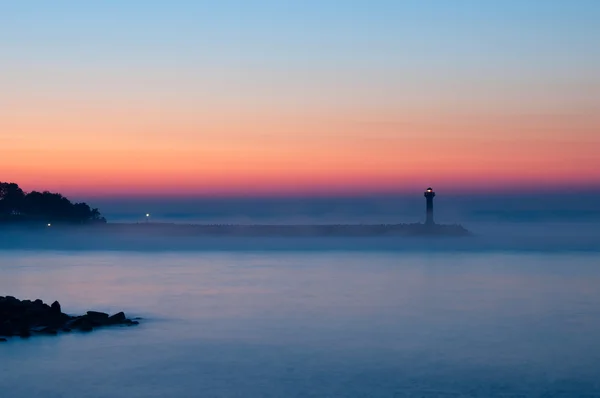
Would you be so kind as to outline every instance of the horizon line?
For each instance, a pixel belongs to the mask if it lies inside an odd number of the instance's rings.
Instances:
[[[277,193],[228,193],[224,194],[200,193],[180,193],[170,194],[146,193],[91,194],[79,193],[72,194],[73,197],[83,197],[93,200],[137,200],[141,199],[152,200],[273,200],[332,199],[353,199],[386,198],[410,198],[419,197],[425,192],[426,187],[420,191],[413,190],[407,191],[368,191],[346,192],[342,193],[336,192]],[[555,196],[600,195],[600,185],[591,187],[547,188],[523,189],[473,190],[437,190],[433,187],[435,192],[445,197],[462,198],[467,196],[476,197],[513,197],[541,195]]]

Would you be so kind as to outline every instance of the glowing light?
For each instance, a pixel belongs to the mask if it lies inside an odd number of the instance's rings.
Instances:
[[[50,227],[51,227],[51,223],[48,223],[47,226]]]

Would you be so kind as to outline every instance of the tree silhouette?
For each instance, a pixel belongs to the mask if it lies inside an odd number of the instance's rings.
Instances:
[[[37,221],[62,223],[105,223],[106,219],[102,217],[98,209],[92,209],[87,203],[72,203],[65,197],[57,193],[34,191],[26,194],[16,183],[6,183],[0,182],[0,221],[9,222],[18,222]]]
[[[0,182],[0,214],[12,215],[16,215],[20,213],[25,198],[25,194],[22,190],[17,184],[13,183],[6,183]]]

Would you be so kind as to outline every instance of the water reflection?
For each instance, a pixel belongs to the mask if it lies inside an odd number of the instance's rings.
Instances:
[[[104,382],[131,394],[181,394],[204,385],[209,396],[234,396],[244,388],[268,396],[322,396],[336,393],[340,396],[390,396],[390,391],[425,391],[430,388],[452,393],[478,383],[481,396],[523,391],[541,391],[552,382],[570,380],[570,391],[598,391],[596,369],[600,369],[600,292],[597,288],[600,277],[598,254],[557,255],[541,254],[500,254],[300,253],[77,253],[33,253],[4,252],[0,260],[0,291],[5,295],[62,301],[64,311],[76,313],[92,308],[109,312],[125,309],[130,315],[147,318],[137,330],[106,330],[93,333],[10,343],[0,348],[7,359],[0,369],[11,377],[0,381],[0,388],[14,387],[14,379],[32,376],[46,360],[61,362],[54,374],[59,380],[71,372],[93,383]],[[126,386],[129,379],[115,375],[115,368],[150,382],[147,388]],[[43,390],[34,383],[15,397]],[[75,365],[82,355],[91,362],[82,368]],[[503,382],[506,390],[489,390]],[[164,384],[151,380],[160,373]],[[116,364],[114,355],[127,357]]]

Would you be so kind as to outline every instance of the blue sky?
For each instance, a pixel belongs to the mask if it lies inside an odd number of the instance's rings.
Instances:
[[[274,162],[255,166],[265,177],[264,186],[278,183],[272,173],[281,161],[295,159],[288,169],[307,184],[315,173],[297,152],[301,143],[309,154],[322,150],[323,185],[328,179],[351,180],[339,172],[359,162],[370,174],[358,185],[374,180],[427,180],[429,184],[481,180],[487,175],[504,180],[524,175],[530,182],[544,178],[549,185],[554,175],[564,183],[577,178],[600,180],[592,151],[598,140],[600,89],[600,2],[587,0],[556,1],[390,0],[352,1],[20,1],[0,1],[0,36],[2,47],[0,70],[0,135],[14,156],[0,161],[11,177],[31,185],[53,179],[67,189],[84,182],[82,169],[99,178],[114,171],[101,170],[100,159],[112,158],[126,166],[127,159],[111,150],[140,144],[140,158],[179,159],[181,150],[227,151],[228,165],[218,163],[219,154],[206,168],[215,170],[268,157]],[[427,152],[441,160],[420,175],[413,174],[414,162]],[[63,160],[89,150],[92,144],[98,152],[67,164]],[[228,170],[231,181],[246,180],[241,166]],[[326,156],[334,150],[341,160],[332,166]],[[142,179],[143,163],[127,178]],[[531,163],[522,148],[534,145]],[[173,168],[171,177],[187,171],[182,162],[181,169]],[[184,186],[203,185],[188,176]],[[32,167],[49,173],[33,178]],[[361,142],[375,139],[382,143],[364,146]],[[226,149],[226,142],[238,142],[235,148]],[[522,152],[514,164],[512,151]],[[213,182],[222,177],[205,176]],[[392,174],[403,167],[405,174]]]
[[[521,57],[529,59],[534,51],[540,57],[557,56],[556,52],[581,58],[598,56],[595,44],[600,38],[597,21],[600,16],[600,4],[596,1],[575,0],[569,1],[448,1],[438,0],[400,1],[382,0],[360,1],[226,1],[112,1],[92,2],[70,1],[25,1],[3,1],[0,28],[8,55],[16,56],[46,50],[43,54],[50,56],[53,52],[59,57],[75,49],[82,50],[83,55],[121,54],[127,57],[129,49],[143,55],[174,55],[187,59],[201,58],[203,45],[220,52],[210,53],[211,57],[229,56],[238,61],[240,57],[274,60],[280,57],[307,61],[307,55],[314,63],[349,56],[354,63],[360,55],[357,51],[384,56],[387,49],[396,57],[422,55],[427,61],[446,60],[451,55],[515,62]]]

